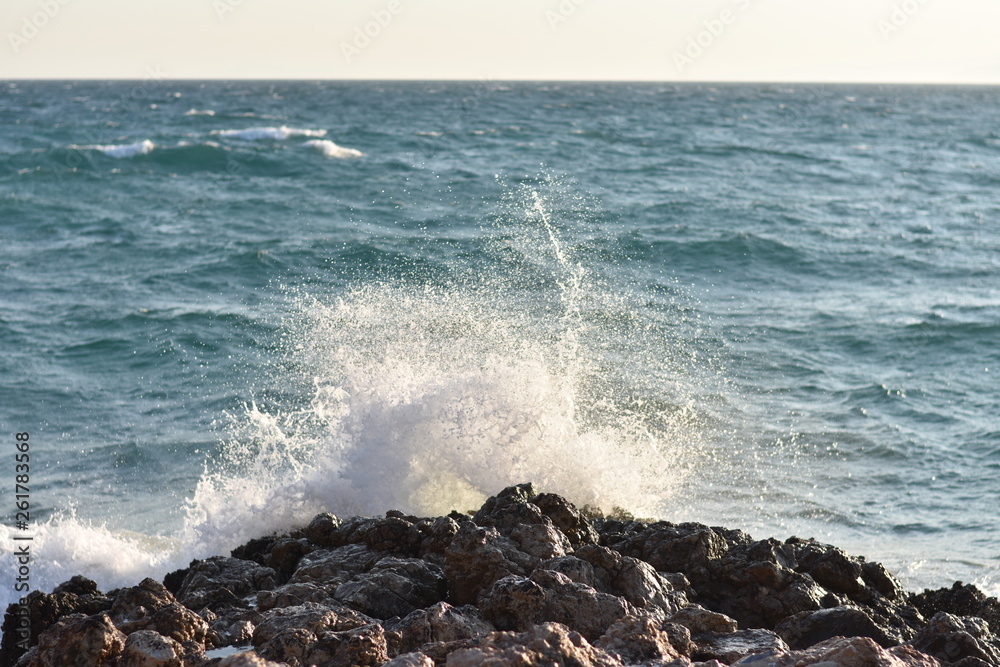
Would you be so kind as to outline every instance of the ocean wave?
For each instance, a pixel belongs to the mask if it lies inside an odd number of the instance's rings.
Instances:
[[[210,109],[200,110],[192,108],[183,115],[188,116],[215,116],[216,112]]]
[[[364,155],[361,151],[353,148],[342,147],[330,140],[324,140],[314,139],[303,142],[302,146],[313,148],[328,158],[341,158],[360,157]]]
[[[150,153],[157,147],[155,143],[148,139],[130,144],[106,145],[70,145],[68,148],[75,150],[94,150],[99,151],[110,157],[118,159],[127,158]]]
[[[279,127],[262,127],[242,129],[213,130],[212,135],[233,139],[248,141],[273,140],[286,140],[293,137],[324,137],[328,132],[323,129],[299,129],[283,126]]]

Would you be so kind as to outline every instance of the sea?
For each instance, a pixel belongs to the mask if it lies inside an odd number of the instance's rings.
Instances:
[[[4,564],[0,564],[0,604],[52,586],[82,573],[107,590],[163,574],[270,532],[294,530],[325,510],[341,516],[468,511],[508,485],[525,482],[607,513],[742,529],[756,538],[811,537],[885,564],[912,592],[964,581],[996,596],[1000,585],[1000,87],[506,82],[171,81],[152,77],[133,81],[0,81],[0,421]],[[28,565],[9,555],[28,545]]]

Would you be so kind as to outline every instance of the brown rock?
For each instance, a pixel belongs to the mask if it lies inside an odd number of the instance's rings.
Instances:
[[[399,652],[410,652],[430,643],[452,642],[484,636],[495,631],[494,627],[484,620],[475,608],[471,606],[456,608],[445,602],[440,602],[430,607],[414,611],[405,617],[393,623],[387,624],[387,629],[400,634],[398,648]]]
[[[647,616],[629,616],[615,622],[593,645],[616,656],[627,665],[649,660],[671,660],[683,657],[673,646],[667,633],[662,630],[660,624]]]
[[[749,665],[765,667],[805,667],[811,665],[830,667],[941,667],[941,663],[936,659],[907,646],[899,646],[887,649],[881,647],[871,639],[866,637],[843,638],[837,637],[823,642],[805,650],[780,653],[766,653],[749,656],[734,664],[742,666]]]
[[[180,643],[151,630],[140,630],[130,634],[125,642],[123,653],[119,667],[183,667],[184,648]]]
[[[519,550],[510,539],[502,537],[496,527],[482,528],[470,522],[465,522],[446,549],[444,571],[448,585],[450,599],[457,604],[474,604],[481,592],[489,588],[495,582],[510,575],[527,576],[540,561],[536,558]]]
[[[200,610],[207,607],[217,611],[228,606],[244,607],[248,606],[244,598],[255,595],[260,590],[273,589],[277,584],[279,575],[271,568],[262,566],[256,562],[227,557],[219,556],[193,562],[189,568],[177,596],[178,600],[189,609]]]
[[[551,667],[555,665],[579,667],[622,667],[622,663],[614,656],[589,644],[583,636],[558,623],[544,623],[519,634],[511,632],[500,632],[489,634],[480,647],[456,650],[449,655],[446,663],[447,667],[477,667],[485,664],[491,667]]]
[[[42,667],[115,667],[123,653],[126,636],[116,628],[107,614],[101,613],[89,617],[81,614],[74,614],[63,618],[39,636],[37,659],[30,664]]]
[[[979,618],[973,617],[959,617],[939,611],[909,644],[920,651],[934,656],[944,662],[956,662],[968,658],[980,660],[989,665],[1000,665],[1000,639],[991,635],[989,623]]]

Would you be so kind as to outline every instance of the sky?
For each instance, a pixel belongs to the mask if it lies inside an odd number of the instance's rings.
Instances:
[[[1000,0],[2,0],[0,7],[0,79],[62,78],[275,79],[398,79],[867,82],[1000,84]]]

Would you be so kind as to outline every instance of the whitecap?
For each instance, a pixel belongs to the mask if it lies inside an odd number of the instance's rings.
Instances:
[[[110,157],[118,159],[132,157],[139,155],[150,153],[157,146],[149,139],[130,144],[108,145],[70,145],[69,148],[76,150],[96,150],[101,152]]]
[[[192,108],[185,113],[185,116],[215,116],[216,112],[210,109],[201,110]]]
[[[357,149],[344,147],[337,144],[330,140],[314,140],[305,141],[301,146],[311,147],[329,158],[341,158],[360,157],[364,154]]]
[[[279,127],[264,127],[241,129],[222,130],[212,131],[213,135],[234,139],[249,141],[262,140],[285,140],[292,137],[322,137],[326,135],[326,130],[288,128],[286,125]]]

